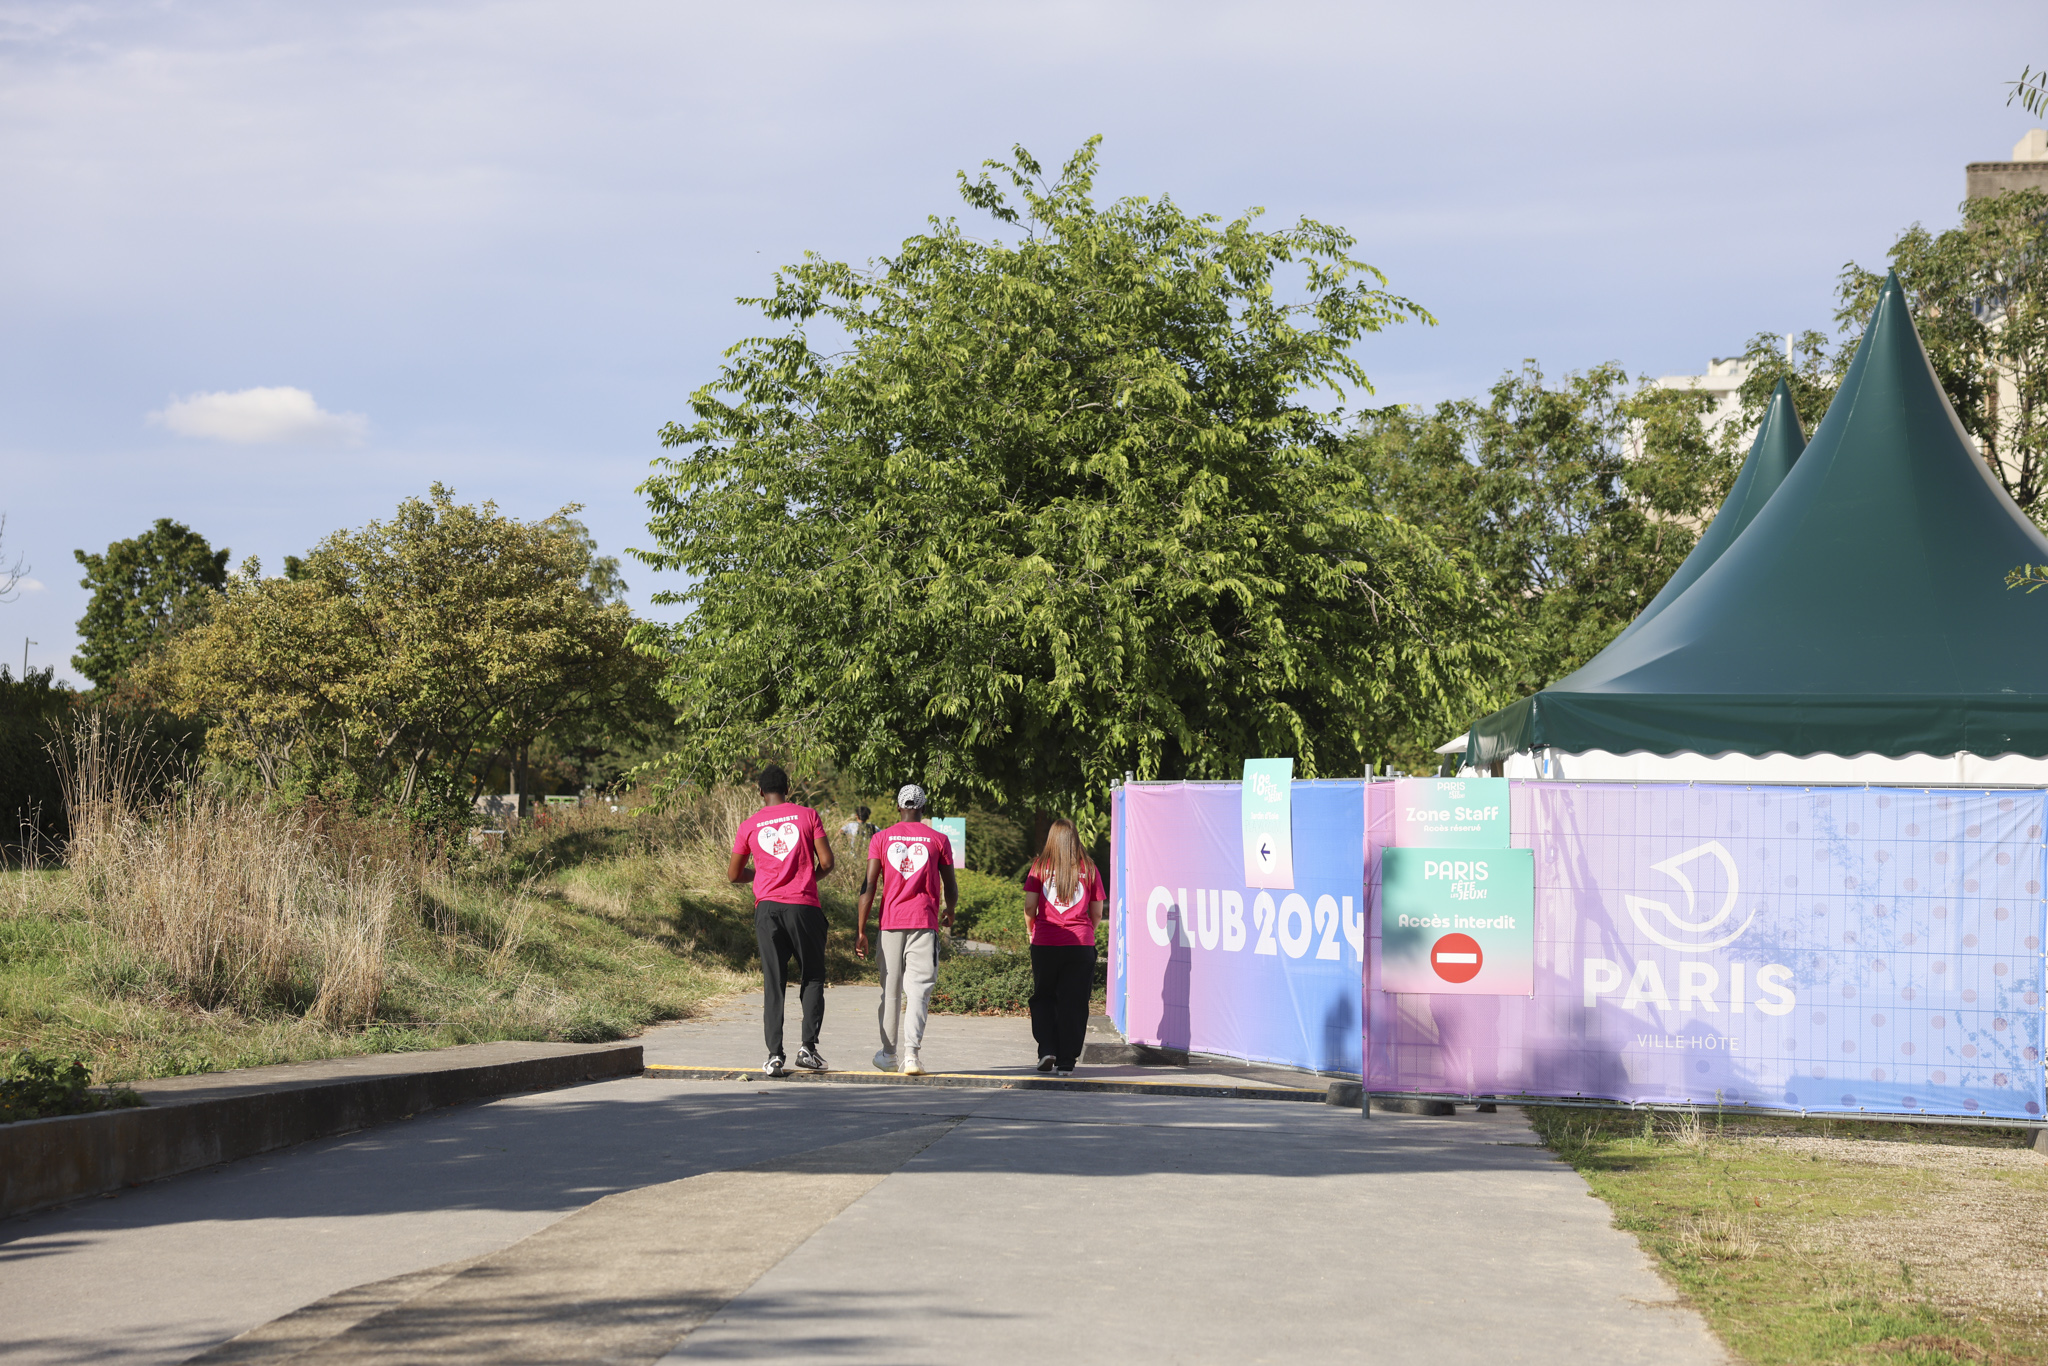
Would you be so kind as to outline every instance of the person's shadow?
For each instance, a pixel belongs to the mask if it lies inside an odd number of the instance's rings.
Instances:
[[[1190,1049],[1191,1032],[1190,987],[1192,961],[1190,945],[1185,940],[1192,937],[1192,927],[1185,924],[1186,908],[1175,906],[1172,914],[1180,923],[1173,925],[1169,942],[1169,958],[1162,976],[1161,997],[1162,1006],[1159,1027],[1160,1047],[1184,1050]]]

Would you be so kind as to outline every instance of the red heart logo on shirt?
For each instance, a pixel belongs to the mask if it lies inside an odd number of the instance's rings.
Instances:
[[[757,828],[756,842],[761,851],[779,861],[786,860],[799,843],[799,832],[794,822],[786,821],[776,826],[763,825]]]
[[[926,846],[921,843],[912,843],[899,840],[892,841],[889,847],[889,865],[908,881],[924,868],[929,856]]]

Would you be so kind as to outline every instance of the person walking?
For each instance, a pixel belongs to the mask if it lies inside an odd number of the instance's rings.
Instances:
[[[937,929],[952,927],[958,896],[949,839],[922,820],[927,797],[920,785],[908,784],[898,791],[899,822],[873,836],[869,846],[867,874],[857,913],[856,954],[865,959],[869,949],[867,930],[869,909],[879,891],[882,902],[879,925],[883,993],[878,1013],[881,1046],[872,1059],[878,1071],[897,1070],[900,1042],[902,1074],[923,1074],[920,1052],[938,962]],[[938,909],[941,890],[945,910]]]
[[[1093,860],[1084,852],[1073,822],[1063,818],[1051,823],[1043,850],[1028,868],[1024,882],[1034,989],[1029,1003],[1033,1034],[1039,1053],[1037,1070],[1070,1077],[1083,1050],[1097,954],[1096,929],[1106,907],[1106,888]]]
[[[768,1056],[763,1075],[773,1078],[787,1075],[784,1042],[784,1019],[789,960],[793,955],[798,965],[802,1014],[802,1044],[796,1056],[796,1066],[820,1072],[828,1068],[818,1049],[824,1009],[826,924],[818,892],[817,877],[832,872],[835,854],[814,809],[789,802],[787,773],[778,765],[770,764],[759,775],[760,808],[741,823],[735,836],[728,871],[729,882],[752,881],[756,902],[756,927],[764,980],[763,1023]]]
[[[839,832],[845,843],[848,856],[857,859],[862,858],[877,828],[869,823],[870,808],[864,805],[857,808],[853,817],[840,827]]]

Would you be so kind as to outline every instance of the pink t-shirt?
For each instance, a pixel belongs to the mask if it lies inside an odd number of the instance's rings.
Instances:
[[[869,858],[882,861],[880,928],[885,930],[938,929],[944,882],[939,869],[952,867],[951,843],[947,836],[918,821],[904,821],[877,833],[869,845]]]
[[[734,853],[744,849],[751,851],[754,869],[753,889],[758,902],[820,906],[815,866],[814,841],[823,837],[823,827],[814,809],[787,801],[763,808],[742,822],[733,842]]]
[[[1030,942],[1042,946],[1095,944],[1095,933],[1088,914],[1089,903],[1106,900],[1106,894],[1098,872],[1086,864],[1079,870],[1071,901],[1062,903],[1057,897],[1056,880],[1049,869],[1042,881],[1036,868],[1027,873],[1024,884],[1025,893],[1040,897],[1039,914],[1031,919]]]

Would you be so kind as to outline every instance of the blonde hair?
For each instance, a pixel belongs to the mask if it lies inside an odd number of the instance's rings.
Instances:
[[[1099,874],[1093,861],[1082,847],[1075,825],[1070,819],[1058,818],[1051,823],[1043,850],[1033,862],[1029,871],[1044,885],[1050,882],[1059,903],[1071,903],[1084,870],[1099,881]]]

